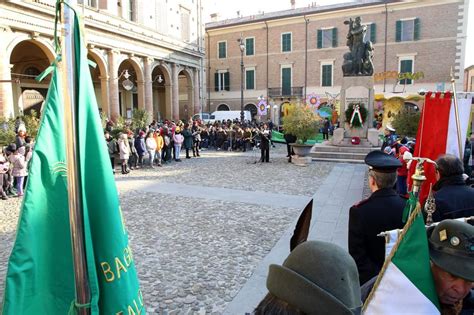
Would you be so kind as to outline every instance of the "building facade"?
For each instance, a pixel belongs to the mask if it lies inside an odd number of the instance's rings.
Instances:
[[[201,111],[205,86],[203,66],[205,61],[204,31],[201,0],[178,0],[174,1],[160,0],[147,1],[131,0],[82,0],[77,6],[77,11],[82,15],[85,28],[85,35],[88,51],[88,58],[97,65],[90,70],[100,111],[113,119],[119,116],[130,118],[133,110],[138,108],[145,109],[156,119],[174,119],[187,118]],[[54,28],[55,0],[7,0],[0,3],[0,115],[6,117],[13,117],[32,110],[39,110],[47,92],[49,77],[38,83],[33,79],[48,67],[56,58],[54,46]]]
[[[463,91],[468,92],[474,92],[474,65],[472,65],[470,66],[464,70],[464,87]]]
[[[270,105],[268,117],[277,121],[285,114],[285,103],[304,103],[311,94],[321,102],[329,102],[341,92],[343,55],[349,51],[346,42],[348,27],[344,22],[359,15],[367,28],[366,39],[373,43],[374,55],[375,107],[386,121],[404,106],[412,106],[416,109],[421,102],[417,92],[421,90],[442,91],[450,89],[450,70],[453,69],[457,84],[462,87],[468,0],[447,0],[393,1],[365,0],[357,3],[310,7],[213,22],[206,24],[206,34],[208,101],[202,107],[207,111],[232,109],[237,111],[241,106],[240,90],[241,58],[244,65],[243,77],[244,107],[255,114],[260,96],[266,97]],[[241,55],[239,45],[241,37],[246,47]],[[408,72],[408,77],[399,75]]]

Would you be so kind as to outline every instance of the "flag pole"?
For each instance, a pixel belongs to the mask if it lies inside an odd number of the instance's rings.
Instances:
[[[461,133],[461,129],[460,122],[458,105],[456,91],[455,80],[452,66],[451,68],[450,74],[453,93],[454,105],[455,113],[456,125],[458,142],[459,152],[459,157],[462,162],[463,158],[462,146]]]
[[[63,93],[65,117],[66,156],[70,228],[74,268],[75,290],[75,304],[78,314],[84,315],[89,314],[90,308],[87,306],[90,302],[90,291],[88,279],[86,257],[84,239],[84,226],[82,212],[82,199],[79,190],[81,186],[79,172],[77,140],[77,128],[76,124],[77,120],[76,114],[77,108],[77,92],[75,51],[81,47],[75,47],[74,32],[74,25],[75,12],[67,4],[72,5],[76,5],[76,0],[68,0],[66,4],[62,4],[61,19],[63,23],[62,42],[62,54],[61,69],[63,85]]]

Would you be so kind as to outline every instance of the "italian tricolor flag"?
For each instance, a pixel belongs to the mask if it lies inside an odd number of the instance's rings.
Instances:
[[[458,131],[456,123],[456,119],[453,95],[449,91],[443,94],[439,92],[436,93],[428,92],[425,97],[424,105],[418,127],[415,150],[413,156],[428,158],[435,161],[441,154],[451,154],[463,159],[459,152]],[[458,103],[458,112],[460,127],[461,149],[463,154],[470,116],[472,97],[466,98],[462,94],[457,97]],[[423,204],[430,190],[430,185],[436,182],[434,166],[427,163],[424,164],[425,174],[427,178],[422,187],[420,198],[421,203]],[[416,163],[411,164],[409,179],[413,173]],[[411,178],[409,180],[411,185]]]
[[[385,314],[415,314],[420,315],[427,314],[440,314],[440,309],[433,278],[431,273],[428,243],[424,222],[419,207],[411,215],[399,238],[398,242],[394,247],[391,254],[387,259],[376,283],[364,306],[364,314],[382,315]]]

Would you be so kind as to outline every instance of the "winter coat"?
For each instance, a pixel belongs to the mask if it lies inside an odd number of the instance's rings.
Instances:
[[[134,145],[135,147],[139,156],[141,156],[145,155],[146,151],[146,148],[144,138],[140,137],[142,136],[138,136],[135,138]]]
[[[175,133],[173,137],[174,144],[177,145],[182,145],[182,144],[184,140],[184,138],[182,134],[179,134]]]
[[[130,150],[128,142],[129,141],[124,141],[123,139],[119,139],[118,143],[120,155],[120,159],[125,160],[129,160]]]
[[[152,137],[148,137],[146,140],[146,147],[147,151],[155,151],[157,146],[157,144],[154,138]]]
[[[185,129],[182,133],[182,134],[184,138],[184,145],[185,149],[191,149],[193,145],[193,136],[190,130],[189,129]]]
[[[110,157],[112,158],[117,152],[117,141],[116,143],[115,139],[110,138],[110,140],[107,140],[107,144],[109,156]]]
[[[22,177],[27,176],[27,165],[25,160],[25,156],[21,154],[11,154],[9,158],[11,164],[13,168],[12,169],[12,176],[17,177]]]
[[[201,128],[198,126],[193,126],[191,129],[192,134],[194,139],[192,139],[196,142],[197,142],[201,141]]]
[[[133,154],[131,155],[137,154],[137,151],[134,145],[134,139],[132,138],[128,138],[128,141],[130,150],[130,154]]]
[[[154,137],[154,138],[157,145],[156,150],[157,152],[158,150],[158,152],[162,150],[164,145],[164,140],[162,136],[158,134]]]

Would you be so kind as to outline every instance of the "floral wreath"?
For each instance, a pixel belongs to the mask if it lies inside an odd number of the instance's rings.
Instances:
[[[367,110],[362,103],[350,103],[345,111],[346,121],[349,122],[351,128],[362,128],[365,121],[366,121],[367,115]]]

